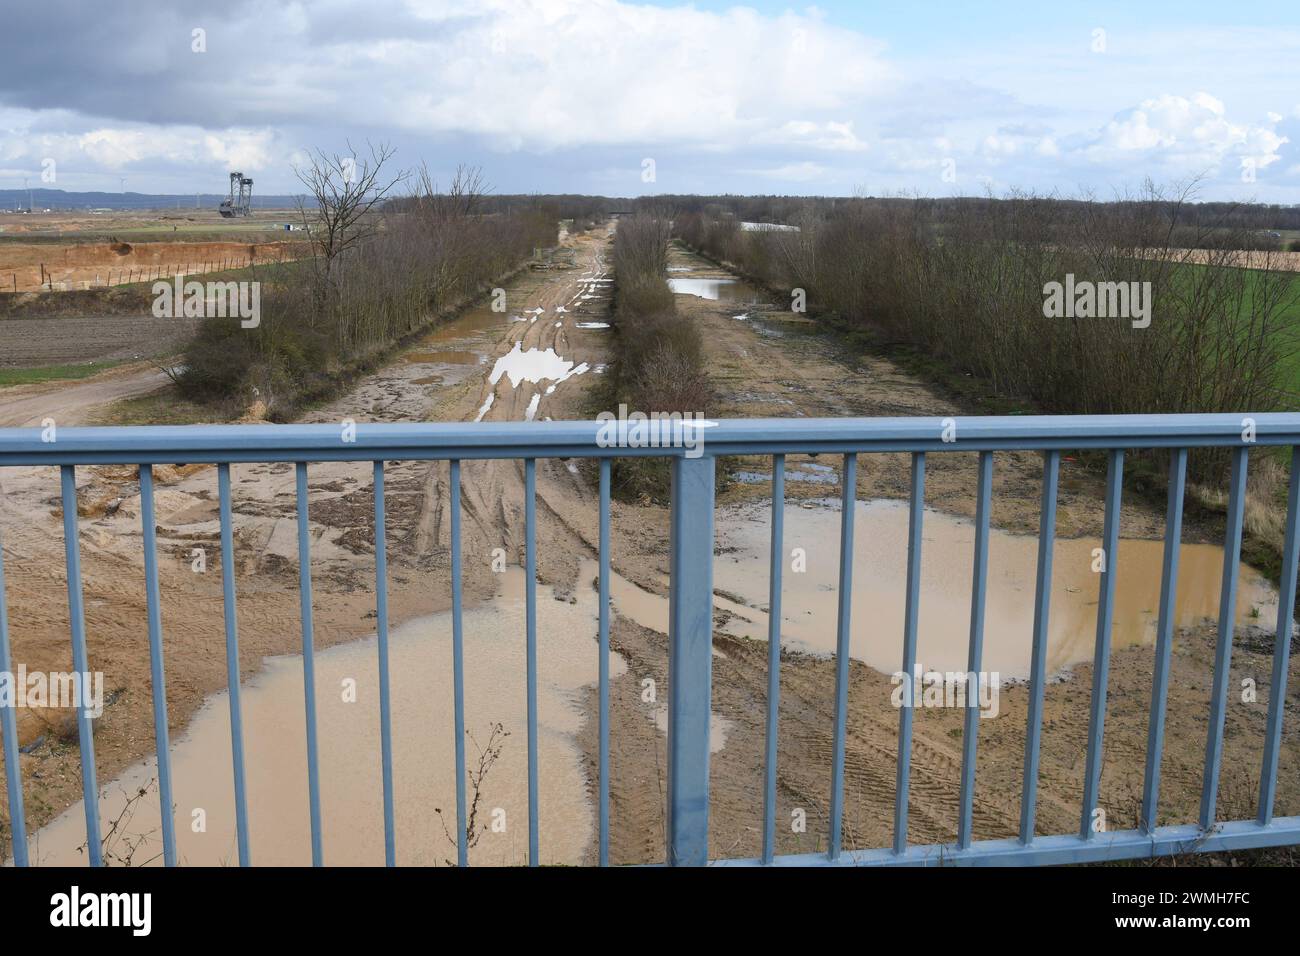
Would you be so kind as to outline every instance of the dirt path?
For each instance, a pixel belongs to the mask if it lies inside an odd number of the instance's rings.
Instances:
[[[151,393],[169,384],[169,377],[154,364],[136,362],[73,383],[54,381],[39,384],[15,386],[0,390],[0,427],[37,427],[46,419],[52,419],[59,427],[85,424],[91,412],[110,403]],[[50,320],[61,323],[65,320]]]
[[[313,421],[515,420],[584,418],[585,387],[602,369],[605,330],[578,326],[608,321],[608,235],[570,238],[574,267],[525,275],[508,286],[508,314],[477,310],[438,330],[338,401],[310,416]],[[612,858],[616,863],[662,860],[663,704],[643,699],[647,677],[663,692],[667,675],[665,637],[635,609],[667,594],[667,510],[615,502],[613,564],[629,591],[616,596],[611,640],[627,671],[612,682]],[[832,343],[802,328],[760,317],[738,320],[732,305],[679,296],[680,307],[702,324],[721,396],[717,416],[926,414],[954,411],[886,362],[839,355]],[[153,750],[137,489],[133,468],[79,469],[83,574],[91,668],[104,671],[114,701],[95,728],[101,782]],[[226,687],[215,473],[208,467],[159,468],[157,499],[170,722],[175,740],[204,699]],[[300,646],[293,467],[264,463],[233,468],[241,664],[247,681],[270,655],[294,654]],[[0,475],[0,515],[15,658],[34,670],[67,669],[70,661],[57,476],[52,469],[8,469]],[[758,853],[767,645],[728,633],[725,595],[719,601],[715,660],[714,855]],[[317,648],[374,633],[372,499],[369,463],[310,466]],[[832,726],[833,662],[787,649],[783,654],[778,844],[782,853],[824,849]],[[446,466],[394,461],[386,471],[392,624],[445,610],[450,605]],[[886,845],[892,812],[898,711],[889,705],[889,678],[854,660],[851,675],[845,834],[848,845]],[[538,461],[538,564],[541,600],[572,600],[584,560],[595,556],[597,520],[593,490],[572,462]],[[511,564],[523,564],[523,464],[472,461],[464,465],[464,567],[468,607],[493,595],[493,549],[503,548]],[[1076,827],[1089,670],[1081,666],[1049,690],[1039,818],[1041,830],[1060,832]],[[1175,818],[1194,809],[1210,660],[1207,630],[1186,633],[1179,643],[1166,758],[1166,805]],[[917,715],[911,836],[920,843],[953,838],[961,714],[929,709]],[[1151,654],[1139,648],[1115,657],[1103,802],[1123,824],[1140,777]],[[1015,830],[1025,699],[1022,686],[1003,689],[1000,718],[982,722],[976,836],[1003,836]],[[75,728],[21,712],[20,730],[30,829],[80,798]],[[998,456],[995,522],[1011,530],[1036,530],[1039,468],[1036,456]],[[928,502],[953,514],[969,514],[974,483],[971,455],[932,457]],[[1095,533],[1100,523],[1098,482],[1068,463],[1062,477],[1060,533]],[[858,497],[903,497],[908,489],[905,456],[875,456],[861,460]],[[1253,760],[1265,703],[1230,709],[1227,766],[1232,779]],[[577,734],[591,799],[595,793],[595,689],[587,689],[579,703],[587,717]],[[1256,635],[1233,657],[1235,666],[1266,685],[1267,648]],[[70,421],[99,399],[66,397],[86,384],[41,392]],[[1124,534],[1157,536],[1161,515],[1127,504]],[[764,499],[764,485],[737,483],[721,497],[721,509]],[[1297,750],[1293,733],[1283,757],[1284,802],[1295,802]],[[801,489],[791,482],[791,498],[835,495],[834,485]],[[22,414],[39,420],[46,408],[34,393]],[[704,271],[705,263],[674,251],[676,266]],[[807,815],[807,832],[790,829],[796,809]],[[6,400],[0,414],[17,417]]]
[[[705,336],[710,372],[719,392],[716,416],[803,417],[846,415],[961,415],[957,409],[884,360],[845,353],[810,323],[761,304],[765,296],[751,289],[750,301],[714,301],[678,294],[678,308],[696,320]],[[733,611],[745,611],[719,594],[713,680],[715,722],[725,729],[725,745],[712,756],[711,853],[716,856],[757,856],[761,848],[761,803],[767,644],[726,633]],[[627,862],[662,859],[663,741],[631,705],[644,679],[667,680],[662,635],[627,618],[622,606],[613,627],[614,647],[628,660],[628,673],[615,685],[612,860]],[[834,661],[783,649],[776,847],[784,854],[825,850],[833,731]],[[887,676],[853,659],[850,674],[844,833],[846,846],[886,846],[891,843],[899,712],[889,701],[895,686]],[[1195,822],[1213,665],[1214,625],[1201,623],[1181,630],[1176,640],[1163,763],[1161,823]],[[1140,802],[1152,669],[1150,646],[1117,650],[1112,657],[1100,806],[1108,829],[1133,827]],[[1079,824],[1093,668],[1084,663],[1058,676],[1047,690],[1037,816],[1039,833],[1072,832]],[[914,844],[955,840],[963,713],[957,707],[918,709],[914,729],[909,838]],[[997,718],[982,720],[973,825],[977,839],[1013,836],[1018,828],[1028,694],[1023,683],[1002,687]],[[1233,696],[1227,719],[1220,819],[1253,816],[1267,694]],[[1000,454],[995,457],[994,526],[1036,534],[1042,466],[1038,455]],[[1061,538],[1099,534],[1103,512],[1099,479],[1068,458],[1063,464],[1057,524]],[[927,506],[968,517],[974,511],[975,455],[950,453],[927,458]],[[858,499],[903,498],[909,493],[908,455],[872,455],[859,457]],[[1234,647],[1232,688],[1267,685],[1273,637],[1259,628],[1240,627]],[[838,462],[789,457],[787,467],[833,472],[833,483],[787,481],[787,497],[808,507],[838,495]],[[1281,762],[1279,812],[1300,811],[1300,734],[1290,722]],[[1121,522],[1124,537],[1160,538],[1164,516],[1146,503],[1125,500]],[[769,484],[735,482],[719,498],[719,523],[731,509],[769,500]],[[669,264],[677,276],[730,278],[699,258],[674,248]],[[616,547],[615,566],[632,576],[647,555],[639,541]],[[637,582],[662,595],[667,572],[665,554],[656,573]],[[1287,710],[1300,710],[1300,689],[1294,663]],[[593,777],[596,734],[589,721],[583,736]],[[1187,525],[1184,542],[1211,540],[1212,529]],[[761,475],[771,462],[748,458],[739,465]],[[873,626],[857,600],[855,632]],[[657,508],[638,510],[642,521],[661,525]],[[829,541],[821,558],[835,561],[836,542]],[[756,589],[758,608],[766,593],[765,578]],[[793,827],[799,816],[807,818],[806,833]],[[641,755],[655,747],[654,761]]]
[[[309,416],[312,421],[496,420],[572,415],[564,395],[596,370],[602,351],[600,332],[578,329],[575,322],[603,315],[608,296],[598,293],[608,237],[590,235],[570,240],[575,256],[573,268],[524,275],[508,286],[508,314],[477,311],[433,332],[402,359],[362,381],[348,396]],[[136,469],[103,467],[78,469],[83,584],[91,669],[104,671],[111,704],[95,728],[101,782],[150,751],[152,737]],[[225,688],[215,469],[198,466],[155,469],[170,723],[178,735],[204,698]],[[14,660],[33,670],[68,670],[70,657],[57,473],[54,469],[12,468],[0,473],[0,537],[3,541]],[[246,679],[259,670],[264,657],[298,650],[294,469],[281,463],[233,468],[242,670]],[[369,464],[312,465],[313,576],[318,598],[315,641],[320,648],[373,633],[373,503]],[[445,465],[395,461],[387,470],[391,614],[393,624],[449,606]],[[522,463],[485,462],[465,464],[465,589],[470,603],[493,592],[492,548],[505,547],[522,561]],[[18,716],[32,830],[78,797],[75,726],[27,709]],[[61,424],[75,423],[96,405],[157,388],[162,373],[129,370],[85,382],[9,391],[0,407],[6,422],[27,425],[52,415]],[[560,535],[543,551],[542,574],[571,590],[580,557],[588,554],[571,535]],[[551,496],[583,493],[581,483],[559,461],[538,463],[544,485],[561,489],[542,497],[540,535],[551,538]],[[568,378],[537,381],[532,362],[573,358]],[[464,354],[476,354],[483,364],[458,364]],[[500,377],[489,374],[502,356],[508,357]]]

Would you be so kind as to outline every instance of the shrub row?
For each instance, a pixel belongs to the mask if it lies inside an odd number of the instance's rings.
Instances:
[[[1285,373],[1296,346],[1296,311],[1300,282],[1280,268],[1244,269],[1237,244],[1189,253],[1186,229],[1173,230],[1180,204],[1153,191],[1134,203],[1089,205],[1030,198],[944,206],[940,216],[932,202],[841,201],[832,209],[812,205],[790,221],[795,231],[744,231],[734,217],[689,213],[675,218],[675,234],[684,242],[776,288],[804,290],[817,309],[885,344],[906,344],[944,361],[952,368],[984,378],[1000,394],[1028,399],[1046,410],[1065,413],[1156,413],[1271,410],[1280,407]],[[1127,318],[1048,318],[1044,310],[1047,283],[1065,283],[1068,274],[1078,283],[1151,283],[1151,323],[1139,329]]]
[[[243,408],[261,401],[269,418],[282,421],[296,416],[305,404],[326,396],[350,376],[371,367],[390,348],[488,291],[540,247],[554,245],[559,224],[542,209],[518,209],[502,213],[448,212],[446,204],[407,202],[372,214],[366,237],[333,262],[326,278],[317,259],[282,265],[262,288],[260,325],[250,330],[231,319],[208,319],[188,348],[178,385],[186,398]]]
[[[655,413],[707,414],[714,395],[705,368],[703,340],[696,325],[676,310],[674,297],[666,278],[668,244],[671,237],[671,222],[662,215],[644,212],[620,218],[615,236],[613,256],[614,275],[613,354],[603,386],[592,395],[598,410],[616,411],[619,404],[648,415]],[[661,498],[667,494],[669,474],[668,461],[663,458],[617,459],[611,472],[614,485],[623,496]]]

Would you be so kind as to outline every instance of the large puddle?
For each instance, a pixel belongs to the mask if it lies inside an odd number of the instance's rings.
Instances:
[[[500,333],[513,320],[519,320],[519,316],[493,311],[487,304],[464,311],[449,321],[439,325],[423,336],[400,358],[405,365],[423,366],[429,374],[417,380],[417,384],[440,385],[454,385],[477,373],[478,366],[485,364]],[[516,294],[522,299],[528,295],[528,291],[521,290]]]
[[[674,293],[687,294],[710,300],[741,303],[752,303],[758,300],[756,291],[746,284],[737,280],[726,278],[704,278],[670,277],[666,280]]]
[[[405,864],[443,864],[454,858],[455,806],[450,613],[440,613],[396,627],[390,637],[397,860]],[[496,599],[464,612],[467,767],[476,768],[481,746],[501,749],[481,788],[480,821],[504,820],[504,830],[483,832],[469,854],[475,865],[517,865],[526,862],[527,835],[524,576],[514,567],[502,574]],[[540,840],[542,862],[577,864],[592,843],[595,820],[575,735],[584,717],[580,701],[598,677],[596,563],[586,560],[579,571],[574,604],[555,600],[546,586],[538,592]],[[316,655],[323,844],[327,864],[381,865],[383,846],[376,639],[371,638],[322,651]],[[303,865],[310,861],[301,657],[271,657],[242,690],[251,846],[256,864]],[[184,863],[218,865],[236,862],[227,694],[210,697],[172,749],[179,857]],[[890,675],[901,665],[908,516],[906,502],[877,500],[856,503],[851,656]],[[837,500],[786,506],[782,640],[797,649],[828,654],[835,648],[840,520]],[[974,527],[970,521],[927,509],[924,520],[918,663],[927,670],[962,671],[966,668]],[[990,531],[984,669],[1014,680],[1026,676],[1030,661],[1037,537]],[[715,605],[730,615],[723,631],[765,640],[770,509],[756,504],[719,510],[714,568]],[[1092,656],[1099,578],[1092,570],[1096,539],[1058,540],[1054,557],[1048,671],[1055,672]],[[1120,540],[1113,647],[1153,642],[1163,544],[1159,541]],[[118,820],[127,840],[141,843],[134,860],[153,860],[160,852],[155,762],[151,757],[103,788],[101,816],[104,833]],[[1176,623],[1183,626],[1216,616],[1223,554],[1215,545],[1186,544],[1181,549]],[[33,857],[45,865],[84,865],[84,811],[78,803],[34,836]],[[610,598],[618,613],[656,631],[667,629],[668,600],[614,574]],[[1271,628],[1276,620],[1277,594],[1257,571],[1241,567],[1237,620]],[[710,749],[724,748],[731,723],[714,715]],[[664,732],[667,713],[661,705],[645,713]],[[610,674],[624,674],[626,664],[614,653]],[[498,722],[509,736],[491,741]],[[206,827],[195,832],[199,809]]]
[[[909,509],[906,501],[876,500],[856,503],[850,655],[890,675],[901,667]],[[808,508],[789,503],[785,510],[782,639],[804,650],[830,654],[836,647],[840,521],[838,501],[818,501]],[[964,671],[967,665],[974,531],[971,521],[927,509],[923,521],[921,600],[919,605],[917,661],[930,670]],[[1000,673],[1005,680],[1026,677],[1030,666],[1038,537],[990,530],[983,669]],[[740,600],[717,599],[718,606],[734,615],[724,629],[761,640],[767,638],[768,558],[770,551],[770,508],[749,505],[719,512],[716,523],[719,552],[714,565],[714,588]],[[1093,657],[1100,575],[1093,571],[1095,538],[1058,539],[1054,553],[1047,669],[1051,673]],[[1118,553],[1112,648],[1153,643],[1157,621],[1163,541],[1121,539]],[[1216,545],[1183,544],[1180,554],[1176,623],[1183,627],[1217,615],[1224,552]],[[1243,564],[1239,571],[1237,621],[1275,627],[1278,595],[1262,575]]]
[[[508,378],[512,388],[517,388],[521,382],[538,383],[549,379],[558,385],[573,376],[583,374],[590,369],[586,363],[579,364],[558,355],[553,348],[542,349],[532,348],[525,351],[520,342],[515,342],[511,351],[497,359],[488,380],[493,386],[504,376]]]
[[[455,856],[454,725],[450,613],[441,613],[396,627],[390,637],[397,862],[439,866]],[[524,575],[517,567],[503,573],[497,599],[465,612],[466,765],[472,773],[498,722],[510,736],[497,739],[501,754],[484,779],[477,819],[490,826],[470,852],[471,864],[518,865],[526,862],[528,838]],[[539,838],[541,863],[579,864],[592,840],[595,821],[574,736],[582,722],[581,695],[598,677],[596,565],[588,561],[579,575],[575,604],[555,600],[546,586],[538,589]],[[326,864],[382,865],[384,861],[376,640],[372,638],[320,651],[316,656],[323,847]],[[260,674],[241,685],[251,853],[257,865],[299,865],[311,863],[301,657],[268,658]],[[172,749],[178,857],[187,864],[217,865],[237,863],[227,694],[210,697]],[[84,810],[80,802],[36,834],[32,854],[43,865],[84,865]],[[123,826],[131,841],[144,840],[135,854],[136,865],[161,853],[156,785],[131,807]],[[104,833],[127,807],[129,796],[156,779],[156,763],[151,757],[103,788],[100,809]],[[203,810],[207,831],[194,832],[195,811]],[[625,672],[622,658],[612,654],[611,676]],[[344,701],[348,681],[355,681],[355,702]],[[504,821],[504,831],[493,831],[492,821]]]

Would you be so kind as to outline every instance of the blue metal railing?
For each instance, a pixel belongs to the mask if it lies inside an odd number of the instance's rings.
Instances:
[[[250,865],[241,713],[230,465],[245,462],[295,463],[312,860],[323,864],[317,751],[307,467],[311,461],[373,462],[377,621],[385,860],[395,863],[384,489],[384,464],[393,460],[447,460],[450,474],[454,718],[459,865],[467,864],[461,533],[461,461],[521,458],[525,464],[526,606],[529,862],[538,864],[537,665],[539,652],[536,616],[536,458],[599,458],[599,628],[598,858],[609,864],[609,728],[610,461],[654,454],[672,458],[666,861],[674,866],[709,863],[709,740],[711,695],[715,460],[724,455],[771,455],[773,462],[768,672],[761,857],[713,862],[728,865],[1023,864],[1075,862],[1300,843],[1300,817],[1274,815],[1300,543],[1300,414],[1234,415],[1017,417],[946,419],[740,420],[709,423],[703,455],[676,448],[602,445],[600,422],[356,425],[354,431],[330,425],[65,428],[50,442],[37,429],[0,429],[0,466],[58,466],[61,476],[69,609],[74,668],[88,670],[80,565],[75,468],[83,465],[139,464],[152,691],[165,864],[176,865],[155,522],[153,464],[180,462],[217,464],[227,668],[239,862]],[[947,452],[979,452],[968,670],[978,674],[982,661],[994,451],[1041,450],[1044,462],[1020,829],[1016,838],[972,841],[972,817],[977,745],[977,702],[967,694],[956,843],[910,847],[907,836],[913,714],[900,707],[893,841],[889,848],[845,849],[842,836],[856,468],[858,454],[902,452],[912,454],[902,671],[910,674],[916,659],[926,455]],[[828,847],[825,853],[777,857],[775,836],[785,455],[843,454],[836,674]],[[1108,450],[1103,548],[1081,820],[1078,833],[1040,836],[1035,827],[1060,453],[1072,449]],[[1170,449],[1168,500],[1142,806],[1137,829],[1096,833],[1091,823],[1100,787],[1124,452],[1152,448]],[[1156,826],[1188,449],[1231,448],[1231,472],[1219,621],[1199,818],[1195,825]],[[1216,804],[1230,668],[1250,445],[1293,448],[1277,623],[1256,820],[1218,821]],[[29,863],[15,712],[0,706],[14,862]],[[101,866],[95,758],[90,719],[82,711],[78,720],[89,860]],[[0,671],[11,672],[11,654],[0,551]]]

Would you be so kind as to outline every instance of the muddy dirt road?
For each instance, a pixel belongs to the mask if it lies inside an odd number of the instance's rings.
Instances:
[[[474,309],[432,332],[392,365],[364,380],[346,397],[308,416],[309,421],[524,420],[577,416],[583,379],[602,373],[602,329],[579,326],[604,318],[608,300],[607,235],[571,239],[573,266],[524,274],[507,286],[508,312]],[[132,468],[79,469],[83,577],[91,667],[104,672],[111,702],[95,731],[101,780],[106,782],[150,750],[148,658],[143,599],[138,485]],[[215,471],[206,467],[158,468],[158,511],[170,723],[178,736],[205,699],[225,688]],[[297,561],[292,467],[272,464],[234,467],[241,665],[246,679],[262,670],[264,658],[300,650],[296,589]],[[15,659],[34,671],[68,669],[67,614],[55,470],[26,468],[0,474],[0,535],[3,539]],[[369,464],[324,464],[311,467],[314,577],[317,597],[316,647],[324,648],[369,635],[374,627],[372,492]],[[391,617],[395,624],[446,611],[449,604],[446,466],[394,461],[387,469]],[[522,565],[522,462],[478,462],[464,465],[464,555],[467,604],[492,597],[501,586],[493,565]],[[586,486],[564,462],[539,462],[539,571],[569,603],[581,561],[594,556],[595,515],[588,513]],[[33,828],[75,801],[79,785],[73,722],[52,721],[42,711],[20,711],[20,739]],[[144,383],[106,376],[79,387],[42,389],[6,405],[5,415],[23,425],[56,411],[59,425],[75,424],[117,389],[125,396]],[[513,750],[518,752],[524,735],[514,726]]]
[[[338,401],[310,415],[311,421],[535,420],[585,417],[585,389],[602,371],[608,307],[608,234],[571,237],[574,267],[526,274],[508,286],[507,313],[474,310],[445,325]],[[596,537],[595,495],[572,462],[538,461],[539,649],[543,664],[543,862],[591,862],[595,855],[591,811],[596,785],[595,629],[591,579]],[[272,463],[233,468],[242,674],[269,708],[245,732],[258,738],[263,834],[306,818],[300,667],[296,692],[282,658],[300,649],[293,468]],[[665,603],[668,558],[666,509],[615,502],[614,541],[611,860],[642,863],[663,859]],[[677,297],[704,332],[723,417],[960,413],[884,361],[841,354],[834,343],[743,291],[735,301]],[[498,720],[510,734],[484,793],[514,821],[498,843],[485,834],[481,862],[521,862],[526,808],[518,791],[525,736],[518,709],[523,632],[519,624],[517,568],[523,563],[523,464],[474,461],[463,466],[466,607],[483,614],[467,632],[467,656],[487,669],[470,690],[501,703],[471,711],[477,735]],[[132,469],[80,469],[81,542],[90,658],[114,699],[95,729],[101,783],[123,773],[147,786],[152,729],[136,480]],[[228,787],[229,748],[222,752],[219,695],[225,686],[215,473],[205,466],[156,469],[168,699],[174,742],[215,741],[200,761],[217,767],[212,786]],[[450,739],[449,718],[437,690],[449,667],[444,641],[450,599],[446,467],[394,461],[386,471],[391,620],[414,626],[418,660],[443,661],[423,685],[411,686],[411,715],[395,728],[400,761],[444,767],[445,753],[403,749],[421,738]],[[766,562],[716,597],[712,852],[716,857],[758,854],[767,646],[746,625],[765,605]],[[0,511],[15,658],[34,670],[70,667],[57,476],[52,469],[10,469],[0,476]],[[314,464],[310,471],[316,646],[351,655],[374,630],[372,495],[370,464]],[[811,852],[825,847],[835,663],[793,641],[783,652],[778,822],[779,852]],[[851,670],[845,845],[885,846],[890,840],[898,717],[888,676],[855,658]],[[1197,624],[1181,631],[1174,657],[1162,822],[1190,820],[1195,813],[1212,656],[1212,628]],[[1141,779],[1151,654],[1142,644],[1115,651],[1101,801],[1111,828],[1130,826]],[[1082,663],[1048,688],[1038,822],[1043,833],[1077,827],[1091,669]],[[954,838],[962,714],[940,707],[917,712],[910,837],[920,843]],[[1015,833],[1027,695],[1015,684],[1002,688],[998,717],[982,721],[975,824],[978,839]],[[20,723],[30,831],[80,798],[75,729],[28,710]],[[362,775],[378,790],[376,740],[363,734],[322,759],[329,862],[376,862],[343,835],[350,826],[375,846],[373,807],[349,802],[338,778]],[[1229,707],[1223,797],[1226,815],[1247,816],[1267,700]],[[994,523],[1008,531],[1036,532],[1040,466],[1036,456],[999,455]],[[972,512],[973,456],[931,455],[927,503],[959,519]],[[1101,516],[1098,480],[1066,463],[1058,522],[1061,537],[1096,534]],[[736,481],[720,499],[719,531],[762,520],[767,462],[741,461],[758,479]],[[873,456],[859,465],[859,499],[896,499],[908,493],[904,456]],[[838,463],[790,459],[790,466],[821,478],[786,485],[794,507],[816,510],[838,495]],[[402,862],[442,862],[449,845],[427,808],[399,841]],[[1248,676],[1266,687],[1271,638],[1245,627],[1234,655],[1234,686]],[[1292,730],[1282,756],[1278,812],[1297,812],[1300,753]],[[1154,539],[1163,531],[1159,510],[1125,502],[1123,535]],[[674,250],[674,274],[729,279],[696,257]],[[76,830],[48,830],[44,858],[62,859]],[[418,778],[409,793],[445,808],[443,783]],[[295,836],[274,860],[304,862],[307,844]],[[813,564],[839,561],[833,538],[807,554]],[[741,545],[720,532],[717,562],[735,560]],[[191,863],[229,859],[228,840],[209,853],[196,847]],[[115,819],[124,799],[106,783],[104,818]],[[359,658],[320,672],[333,678],[365,669]],[[856,607],[855,628],[870,632],[878,615]],[[339,695],[317,677],[322,709]],[[1289,715],[1300,700],[1300,681],[1291,680]],[[1185,540],[1209,539],[1210,530],[1190,528]]]
[[[674,247],[669,262],[672,277],[723,280],[716,299],[678,294],[678,308],[695,318],[708,342],[711,375],[720,392],[716,416],[961,415],[963,411],[883,359],[847,351],[809,321],[699,257]],[[753,795],[761,790],[763,643],[733,636],[754,631],[752,609],[765,607],[766,583],[752,578],[746,594],[726,594],[738,603],[720,612],[718,646],[727,658],[714,660],[715,712],[732,723],[726,748],[714,757],[716,854],[757,855],[761,820]],[[799,651],[796,643],[783,658],[777,842],[781,853],[824,850],[832,730],[833,661]],[[1117,601],[1136,611],[1137,644],[1114,643],[1100,803],[1110,830],[1133,826],[1140,803],[1152,666],[1153,608],[1149,589],[1157,564],[1145,557],[1121,568]],[[899,713],[889,700],[895,686],[884,672],[852,660],[845,804],[846,845],[887,846],[891,839]],[[1213,659],[1215,594],[1199,609],[1189,609],[1176,640],[1163,768],[1161,822],[1195,822]],[[1083,662],[1060,672],[1047,690],[1038,809],[1038,832],[1070,832],[1079,826],[1092,667]],[[909,834],[912,843],[954,840],[962,732],[960,708],[928,707],[916,711]],[[1027,703],[1025,684],[1003,685],[996,719],[981,720],[974,829],[978,839],[1016,834]],[[1053,608],[1059,614],[1072,604],[1092,614],[1075,622],[1090,646],[1094,629],[1098,577],[1070,564],[1088,560],[1103,517],[1100,478],[1067,457],[1062,466]],[[924,556],[925,550],[952,548],[943,518],[969,519],[974,513],[975,454],[928,455],[925,503],[944,515],[928,516],[923,548],[923,587],[932,592],[954,591],[954,604],[968,601],[960,574],[945,573],[945,564],[961,565],[969,582],[969,552]],[[787,622],[795,614],[814,615],[831,627],[838,546],[823,511],[839,493],[839,462],[789,456],[786,498],[814,515],[803,527],[808,561],[822,564],[822,599],[782,609]],[[882,559],[901,569],[907,553],[903,522],[866,524],[859,515],[853,640],[884,640],[901,663],[901,627],[879,634],[899,609],[869,603]],[[1242,692],[1228,709],[1221,803],[1223,818],[1253,816],[1267,700]],[[768,507],[770,462],[743,458],[737,480],[720,498],[715,589],[739,578],[726,567],[729,554],[747,555],[736,511],[758,522]],[[996,454],[992,524],[1004,530],[1037,535],[1042,466],[1037,454]],[[1273,643],[1264,587],[1254,592],[1261,606],[1239,606],[1231,686],[1267,684]],[[857,500],[905,499],[909,492],[909,458],[904,455],[860,456]],[[1130,495],[1123,503],[1120,532],[1125,539],[1158,539],[1164,534],[1161,510]],[[1028,650],[1031,634],[1026,622],[1009,615],[986,619],[986,638]],[[1217,590],[1220,563],[1197,580],[1180,581],[1181,603]],[[1300,765],[1300,734],[1291,723],[1282,761],[1294,780]],[[1218,543],[1217,528],[1184,525],[1184,564],[1191,542]],[[1032,585],[1025,581],[1005,598],[1023,608],[1032,601]],[[991,589],[1006,588],[1011,566],[994,567]],[[1300,710],[1294,662],[1286,712]],[[790,832],[791,813],[808,813],[808,833]],[[945,626],[921,603],[921,631]],[[786,541],[793,545],[802,531],[787,509]],[[1300,788],[1292,783],[1281,803],[1300,810]],[[863,533],[885,540],[862,543]]]
[[[83,424],[94,411],[114,402],[155,392],[169,384],[168,376],[153,363],[134,363],[72,383],[59,381],[11,387],[0,393],[0,427],[38,427],[46,419],[52,419],[59,425]]]

